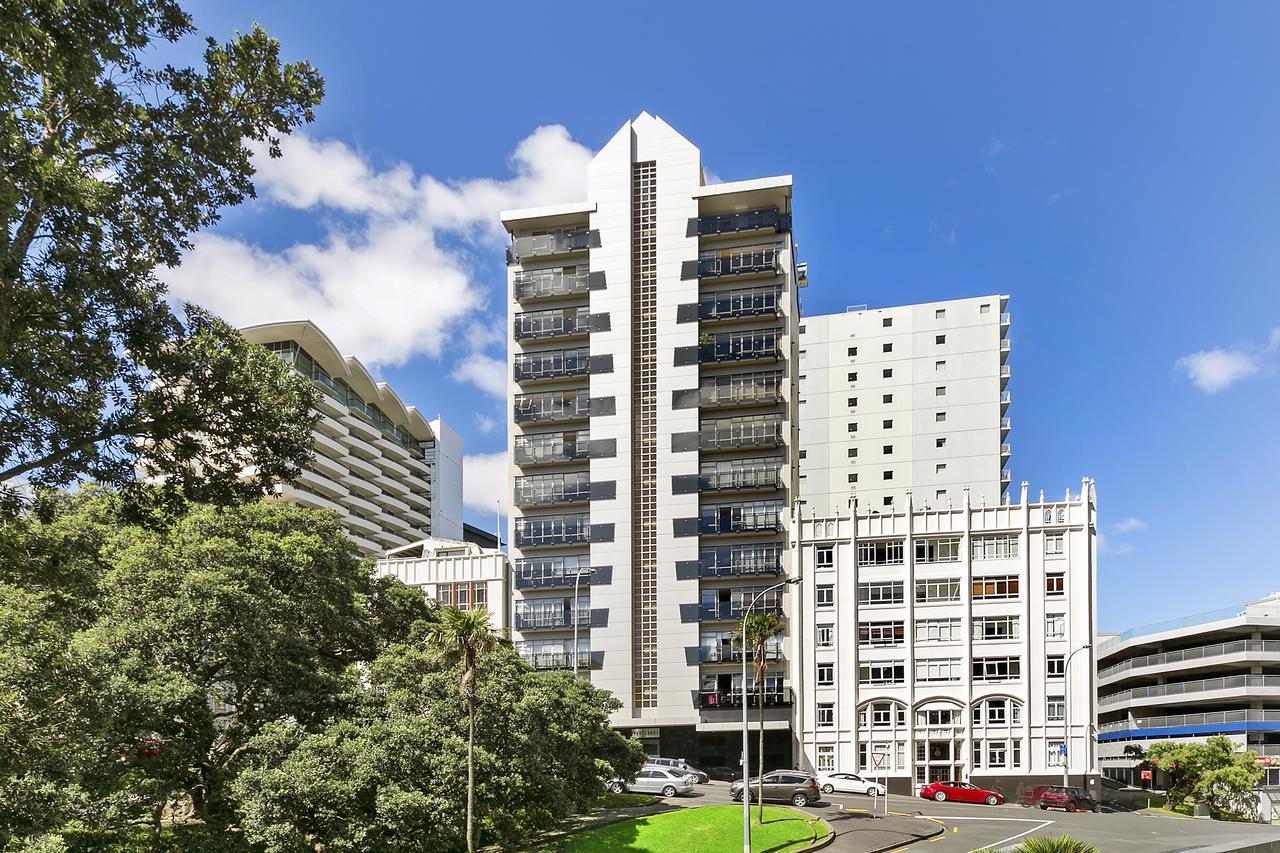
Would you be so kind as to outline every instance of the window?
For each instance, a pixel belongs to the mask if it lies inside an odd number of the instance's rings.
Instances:
[[[882,397],[882,404],[891,404],[893,401],[893,394],[884,394]]]
[[[857,381],[858,374],[855,372],[850,372],[847,376],[847,381],[852,383]]]
[[[1047,756],[1047,766],[1062,766],[1064,759],[1063,751],[1064,745],[1064,741],[1060,740],[1050,740],[1046,742]]]
[[[901,661],[880,661],[878,662],[864,662],[859,665],[859,684],[866,686],[901,684],[905,683],[905,664]]]
[[[883,445],[882,451],[884,455],[892,455],[893,451],[893,445]]]
[[[834,545],[817,545],[815,551],[815,564],[817,568],[832,568],[834,565]]]
[[[940,397],[946,396],[946,386],[935,386],[935,396]]]
[[[849,357],[856,357],[858,354],[858,347],[848,347],[847,353]]]
[[[1061,722],[1065,720],[1065,697],[1061,695],[1052,695],[1046,697],[1046,720],[1049,722]]]
[[[986,766],[989,768],[1003,768],[1007,766],[1007,741],[992,741],[990,740],[986,742]]]
[[[945,437],[935,438],[935,448],[945,448],[947,440]]]
[[[947,363],[946,360],[936,360],[935,363],[935,372],[940,372],[945,371]]]
[[[1064,553],[1064,534],[1061,532],[1045,533],[1045,557],[1051,557],[1062,556]]]
[[[893,378],[893,368],[886,368],[882,370],[882,378]]]
[[[1045,639],[1061,639],[1065,638],[1065,614],[1061,613],[1046,613]]]
[[[1015,739],[1010,742],[1010,766],[1016,768],[1021,766],[1021,739]]]
[[[893,419],[886,419],[882,421],[882,429],[892,429],[893,425]]]
[[[952,683],[959,682],[961,678],[961,660],[957,658],[947,658],[943,659],[917,659],[915,663],[915,681],[919,683]]]
[[[914,640],[917,644],[926,643],[944,644],[958,642],[962,639],[961,630],[961,620],[957,618],[948,618],[944,619],[920,619],[915,622]]]
[[[835,769],[835,745],[819,745],[817,748],[817,769],[819,773],[828,772],[833,772]]]
[[[1018,534],[996,534],[998,535],[979,536],[972,537],[972,559],[976,560],[991,559],[1010,559],[1019,557]]]
[[[834,584],[816,585],[816,606],[821,607],[830,607],[834,606]]]
[[[955,536],[950,538],[928,539],[916,540],[915,545],[915,562],[957,562],[960,558],[960,538]]]
[[[483,581],[475,582],[443,583],[438,585],[436,598],[442,606],[450,606],[462,611],[486,609],[487,603],[487,583]]]
[[[1046,659],[1046,678],[1065,678],[1065,655],[1048,655]]]
[[[858,564],[862,566],[873,565],[899,565],[903,563],[904,540],[890,540],[886,541],[858,541]]]
[[[960,600],[960,578],[948,578],[946,579],[916,579],[915,584],[915,602],[920,603],[956,602]]]
[[[830,686],[834,685],[835,676],[834,663],[818,663],[816,671],[816,681],[818,686]]]
[[[882,353],[891,353],[893,350],[893,343],[884,343],[882,346]]]
[[[850,422],[847,426],[847,431],[851,433],[857,432],[858,428],[857,422]]]
[[[1065,578],[1064,573],[1059,572],[1057,573],[1048,573],[1046,576],[1046,585],[1045,592],[1046,596],[1063,596],[1065,593]]]
[[[894,726],[896,716],[896,725],[903,727],[906,723],[906,717],[905,706],[896,703],[886,702],[878,702],[860,709],[858,720],[860,729],[873,728],[890,728]]]
[[[858,454],[858,448],[848,448],[847,453],[847,458],[857,458]]]
[[[996,681],[1015,680],[1020,678],[1020,657],[1004,657],[974,658],[972,664],[972,677],[974,681]]]
[[[935,466],[935,474],[940,474],[944,473],[947,469],[947,464],[943,463],[937,463]]]
[[[904,621],[867,622],[861,622],[858,626],[859,645],[875,647],[892,646],[898,646],[903,644],[905,636]]]
[[[858,483],[858,473],[851,473],[847,475],[847,479],[848,483]]]
[[[976,702],[972,708],[972,721],[975,726],[983,724],[985,711],[985,720],[987,725],[993,726],[1016,725],[1021,724],[1021,703],[1015,700],[999,698]]]
[[[935,422],[945,422],[947,417],[946,412],[935,412]]]
[[[885,496],[882,502],[883,506],[887,506],[891,507],[894,501],[892,496]]]
[[[893,479],[893,470],[887,470],[883,472],[883,480],[889,481]]]
[[[834,646],[834,628],[833,624],[828,623],[817,625],[815,636],[815,645],[820,648],[828,648]]]
[[[940,501],[944,500],[947,495],[947,491],[944,489],[940,489],[935,491],[935,500]]]
[[[800,450],[797,456],[801,459],[807,459],[807,450]]]
[[[1010,640],[1019,639],[1019,616],[1007,615],[1009,616],[978,617],[973,620],[973,640]]]
[[[903,581],[868,581],[858,583],[858,603],[868,605],[902,604],[904,600]]]
[[[882,318],[882,327],[892,327],[892,318]]]
[[[996,576],[973,578],[971,592],[973,600],[995,600],[1016,599],[1019,594],[1019,577],[1012,575],[1007,576]]]
[[[799,326],[798,331],[799,334],[804,334],[806,330],[806,326],[802,324],[802,325]]]
[[[923,727],[947,727],[960,724],[959,715],[956,709],[946,708],[942,709],[936,709],[920,710],[916,712],[916,725]]]
[[[990,303],[981,304],[979,310],[981,314],[986,314],[990,312]]]
[[[850,408],[858,406],[858,397],[849,397],[847,403]]]

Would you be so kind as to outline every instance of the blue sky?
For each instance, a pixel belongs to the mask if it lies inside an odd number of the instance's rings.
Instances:
[[[315,122],[262,177],[260,200],[232,212],[170,279],[176,291],[243,323],[321,315],[327,332],[430,416],[440,412],[464,434],[475,477],[468,519],[491,528],[496,453],[505,445],[497,395],[505,312],[498,208],[576,195],[571,176],[623,121],[643,110],[662,116],[702,149],[705,166],[723,180],[789,172],[795,176],[795,234],[811,275],[803,307],[809,314],[998,292],[1012,296],[1012,476],[1052,495],[1096,477],[1104,540],[1099,572],[1101,628],[1108,630],[1229,605],[1280,589],[1271,525],[1280,517],[1280,331],[1280,112],[1276,106],[1278,6],[1265,4],[733,4],[406,4],[221,0],[190,5],[202,32],[221,38],[257,19],[282,41],[288,58],[309,58],[326,77],[328,94]]]

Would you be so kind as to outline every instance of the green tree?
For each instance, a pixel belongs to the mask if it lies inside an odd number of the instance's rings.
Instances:
[[[1256,754],[1251,751],[1237,752],[1235,744],[1225,736],[1213,736],[1202,743],[1156,742],[1147,749],[1147,759],[1169,774],[1168,801],[1171,807],[1188,800],[1205,804],[1218,811],[1239,812],[1242,800],[1252,792],[1262,777],[1264,771],[1256,765]]]
[[[0,5],[0,483],[21,476],[37,487],[57,487],[85,478],[112,484],[130,483],[139,457],[175,491],[217,503],[261,494],[268,484],[290,478],[309,451],[309,388],[221,322],[190,305],[181,319],[168,307],[155,268],[177,265],[192,233],[217,221],[223,208],[253,196],[251,145],[279,157],[278,135],[311,120],[324,84],[310,63],[281,63],[278,43],[257,27],[223,44],[207,39],[201,67],[149,67],[145,60],[161,43],[178,41],[195,30],[176,0],[121,0],[114,2],[15,0]],[[16,491],[0,484],[7,515],[16,513]]]
[[[757,823],[763,823],[764,729],[765,694],[765,676],[768,664],[767,655],[769,643],[781,633],[784,627],[783,618],[773,611],[753,612],[745,620],[745,653],[749,655],[752,665],[757,696],[759,725],[758,740],[758,772],[757,795],[758,806]],[[736,638],[737,645],[743,646],[742,638]]]
[[[468,721],[466,799],[466,836],[468,853],[474,852],[473,807],[475,783],[474,776],[474,740],[477,663],[479,657],[497,646],[501,639],[491,626],[487,610],[462,611],[449,607],[442,610],[440,621],[431,627],[430,638],[439,644],[444,661],[460,664],[459,694],[463,697]]]

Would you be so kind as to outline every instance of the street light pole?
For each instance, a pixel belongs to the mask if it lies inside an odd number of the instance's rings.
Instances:
[[[575,677],[579,675],[579,664],[580,660],[579,647],[579,600],[578,596],[579,588],[579,583],[583,575],[592,576],[596,570],[592,567],[580,568],[575,570],[575,578],[572,608],[573,632],[573,657],[574,663],[573,670]]]
[[[1066,752],[1063,756],[1063,787],[1069,787],[1069,762],[1073,751],[1070,742],[1071,737],[1069,712],[1070,706],[1070,696],[1072,689],[1070,678],[1070,663],[1075,654],[1091,648],[1093,643],[1089,642],[1079,647],[1068,654],[1064,666],[1064,747]]]
[[[747,674],[747,651],[746,624],[751,611],[760,598],[773,591],[789,584],[798,584],[802,579],[798,576],[773,585],[756,594],[749,605],[744,609],[740,634],[740,640],[742,659],[742,755],[743,781],[742,795],[743,811],[743,853],[751,853],[750,830],[750,810],[749,793],[750,789],[748,707]]]

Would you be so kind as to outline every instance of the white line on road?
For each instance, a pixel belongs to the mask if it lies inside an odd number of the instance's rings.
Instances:
[[[1005,845],[1034,832],[1039,831],[1055,823],[1054,820],[1039,821],[1034,819],[996,817],[964,816],[932,816],[922,815],[921,817],[943,821],[953,820],[967,820],[1038,823],[1037,825],[1024,831],[984,846],[984,848],[999,850]]]

